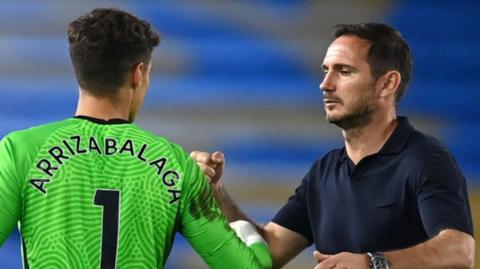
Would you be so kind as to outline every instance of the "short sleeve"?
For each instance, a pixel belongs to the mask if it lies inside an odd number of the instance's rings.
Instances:
[[[442,230],[447,229],[455,229],[473,235],[473,228],[465,178],[458,167],[452,155],[445,151],[439,151],[432,154],[424,166],[420,173],[418,191],[418,204],[421,217],[424,227],[429,237],[433,237]]]
[[[309,183],[312,177],[316,171],[316,166],[315,164],[305,176],[302,181],[301,185],[297,187],[293,195],[289,198],[287,202],[277,213],[272,220],[276,224],[300,234],[307,239],[310,244],[313,243],[313,239],[311,225],[308,215],[307,196]]]
[[[21,209],[21,186],[17,175],[16,174],[15,163],[13,159],[10,140],[7,137],[0,141],[0,215],[0,246],[2,245],[16,225],[20,217]]]

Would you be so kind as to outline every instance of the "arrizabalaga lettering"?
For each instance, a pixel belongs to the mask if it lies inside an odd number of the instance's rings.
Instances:
[[[60,144],[52,147],[48,150],[48,154],[52,157],[53,161],[45,158],[40,160],[36,163],[36,168],[41,172],[47,176],[47,178],[36,178],[30,179],[30,184],[43,194],[47,194],[47,190],[45,184],[49,183],[56,172],[66,161],[75,156],[84,154],[95,153],[100,155],[109,156],[117,154],[127,154],[150,166],[155,169],[157,174],[166,188],[168,193],[171,195],[170,204],[177,202],[180,198],[181,191],[175,188],[180,176],[178,172],[172,169],[164,170],[165,166],[168,162],[168,158],[161,157],[149,160],[144,156],[148,148],[148,144],[143,144],[139,149],[135,149],[134,143],[131,139],[127,139],[120,144],[115,138],[105,138],[101,143],[94,137],[89,137],[85,143],[81,136],[73,136],[68,140],[62,140]]]

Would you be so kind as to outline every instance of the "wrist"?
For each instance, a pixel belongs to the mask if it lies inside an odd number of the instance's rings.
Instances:
[[[366,255],[368,256],[369,260],[369,268],[372,269],[389,269],[390,267],[390,263],[389,261],[382,253],[378,252],[373,253],[369,252],[367,252]]]
[[[214,184],[211,184],[212,191],[218,203],[221,204],[228,203],[229,201],[229,196],[227,191],[224,187],[224,185],[220,182],[218,182]]]

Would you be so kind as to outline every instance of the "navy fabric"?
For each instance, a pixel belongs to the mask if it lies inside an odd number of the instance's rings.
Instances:
[[[378,153],[365,157],[355,166],[348,157],[344,148],[331,151],[314,164],[285,206],[276,215],[272,221],[302,235],[312,243],[323,253],[383,251],[405,248],[427,240],[447,228],[456,229],[473,235],[472,220],[467,195],[465,178],[459,169],[453,157],[440,141],[415,130],[405,117],[398,117],[399,124],[386,143]]]

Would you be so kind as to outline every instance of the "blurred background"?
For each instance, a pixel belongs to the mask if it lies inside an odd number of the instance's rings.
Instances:
[[[455,155],[468,180],[472,209],[478,233],[480,205],[479,191],[480,181],[480,91],[475,88],[479,85],[480,58],[478,43],[480,39],[480,2],[472,0],[405,0],[401,1],[357,0],[328,1],[282,0],[101,1],[0,1],[0,92],[3,101],[0,106],[0,138],[12,131],[73,116],[76,106],[77,88],[69,58],[65,30],[70,21],[96,7],[120,7],[150,21],[160,31],[163,41],[154,54],[151,88],[137,124],[182,145],[188,150],[224,150],[228,161],[225,179],[227,187],[243,208],[260,223],[266,223],[285,202],[314,161],[332,148],[343,146],[339,129],[326,123],[322,106],[322,95],[318,88],[322,78],[321,64],[335,24],[375,21],[386,22],[400,30],[412,48],[415,60],[413,81],[399,108],[399,114],[409,116],[415,126],[442,139]],[[179,235],[165,268],[207,268],[202,261]],[[0,269],[21,269],[19,237],[16,231],[0,250]],[[285,268],[313,268],[312,247],[290,263]]]

